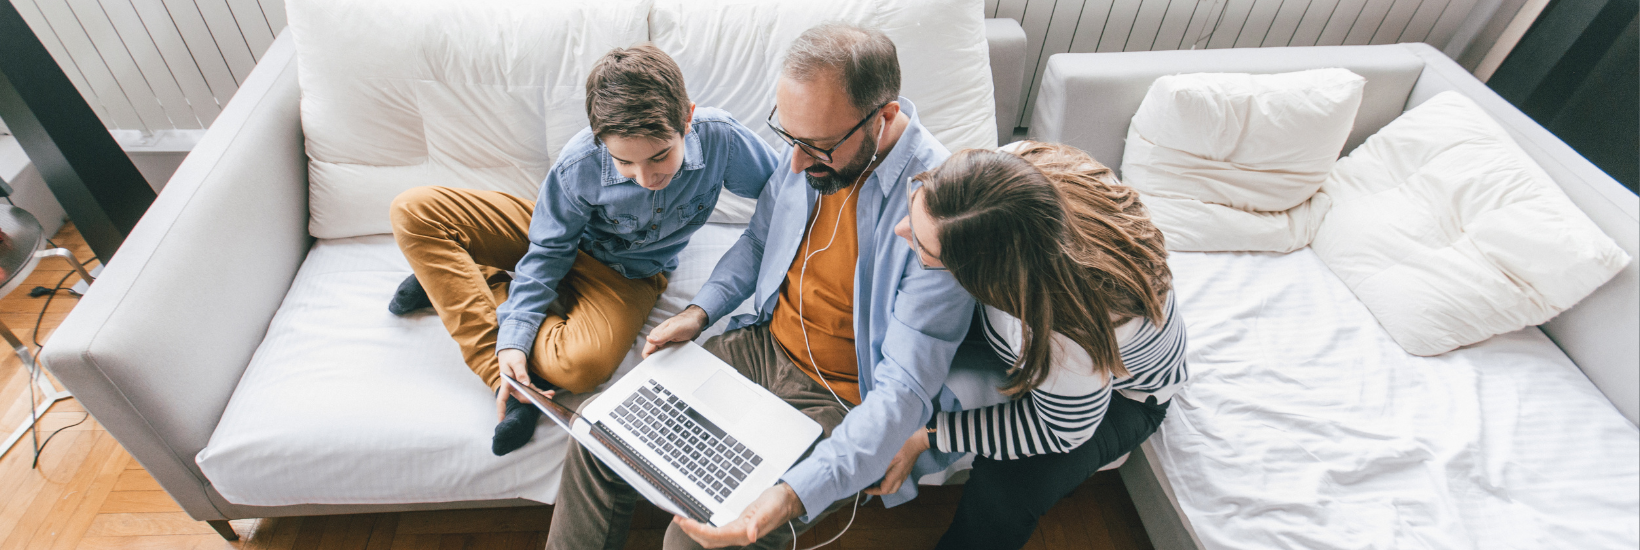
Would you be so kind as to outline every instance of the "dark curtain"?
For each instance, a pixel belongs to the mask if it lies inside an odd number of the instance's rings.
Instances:
[[[1553,0],[1488,82],[1491,88],[1633,192],[1640,181],[1640,75],[1640,39],[1635,31],[1640,0]]]

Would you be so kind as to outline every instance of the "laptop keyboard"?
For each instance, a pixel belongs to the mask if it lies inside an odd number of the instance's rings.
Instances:
[[[614,409],[612,417],[629,431],[639,436],[643,442],[719,502],[723,502],[763,459],[743,445],[656,382],[651,380]]]

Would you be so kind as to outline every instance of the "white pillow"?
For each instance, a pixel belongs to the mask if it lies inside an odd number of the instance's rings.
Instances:
[[[1169,249],[1185,251],[1257,250],[1287,252],[1306,246],[1329,205],[1324,196],[1312,201],[1348,137],[1361,101],[1365,79],[1347,70],[1335,68],[1268,75],[1209,73],[1167,76],[1155,80],[1130,124],[1122,168],[1122,181],[1140,191],[1156,225],[1165,233]]]
[[[792,41],[805,30],[822,22],[839,21],[876,27],[894,40],[902,69],[902,94],[916,105],[921,122],[947,149],[990,148],[997,146],[994,101],[984,23],[984,0],[839,0],[816,2],[809,0],[656,0],[650,19],[652,41],[679,62],[694,102],[725,109],[781,151],[786,147],[764,123],[774,105],[774,89],[781,63]],[[724,193],[711,222],[731,223],[748,221],[755,201]],[[730,215],[736,210],[746,213],[743,217]]]
[[[1338,163],[1322,188],[1333,200],[1333,209],[1323,222],[1311,246],[1408,353],[1433,356],[1501,334],[1543,323],[1588,295],[1628,264],[1631,258],[1603,233],[1482,109],[1460,93],[1444,92],[1399,117]]]
[[[439,0],[291,0],[288,4],[289,21],[297,46],[303,130],[310,162],[310,234],[320,238],[339,238],[390,232],[389,204],[400,192],[416,186],[435,185],[502,191],[534,200],[547,169],[566,142],[586,124],[583,83],[592,63],[613,47],[637,44],[648,38],[648,0],[550,1],[528,0],[477,0],[458,2]]]

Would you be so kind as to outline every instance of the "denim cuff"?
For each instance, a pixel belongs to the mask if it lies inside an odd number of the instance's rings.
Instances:
[[[517,349],[529,356],[540,325],[517,321],[506,321],[499,327],[496,348],[497,353],[505,349]]]

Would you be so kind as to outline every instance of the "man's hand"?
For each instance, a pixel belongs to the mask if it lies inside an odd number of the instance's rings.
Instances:
[[[749,545],[788,521],[803,514],[803,506],[795,493],[786,483],[779,483],[764,492],[746,508],[741,517],[721,527],[714,527],[684,518],[675,516],[673,521],[689,536],[705,548],[716,548]]]
[[[691,341],[698,337],[706,327],[707,315],[702,308],[696,305],[690,305],[682,312],[658,325],[646,338],[646,342],[642,354],[646,358],[654,352],[670,343]]]
[[[882,496],[896,493],[909,475],[918,456],[929,448],[928,435],[920,428],[909,438],[893,458],[883,480],[875,487],[867,488],[864,492],[869,495]]]
[[[509,348],[500,351],[497,355],[500,367],[501,376],[508,377],[527,385],[533,387],[527,372],[527,355],[521,350]],[[508,395],[516,396],[521,402],[528,402],[526,397],[502,380],[501,391],[497,391],[498,422],[505,417],[505,408]]]

